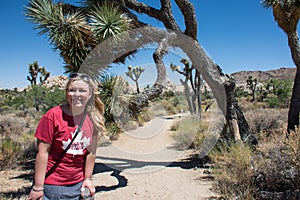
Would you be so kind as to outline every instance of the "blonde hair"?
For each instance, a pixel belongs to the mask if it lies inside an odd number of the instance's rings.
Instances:
[[[104,105],[101,100],[99,96],[98,85],[95,80],[94,82],[90,77],[88,81],[84,80],[88,85],[91,93],[91,97],[88,103],[86,108],[87,114],[88,114],[97,130],[100,132],[102,136],[105,136],[106,130],[105,125],[104,114],[105,110]],[[82,80],[79,75],[78,77],[72,78],[71,77],[66,85],[65,89],[66,93],[71,83],[78,80]]]

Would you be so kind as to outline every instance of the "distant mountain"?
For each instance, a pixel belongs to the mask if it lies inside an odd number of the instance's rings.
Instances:
[[[259,83],[265,82],[271,79],[276,79],[285,80],[294,79],[296,71],[296,68],[282,68],[278,69],[265,71],[241,71],[230,74],[234,77],[237,86],[245,84],[249,76],[253,76],[252,77],[257,79]]]

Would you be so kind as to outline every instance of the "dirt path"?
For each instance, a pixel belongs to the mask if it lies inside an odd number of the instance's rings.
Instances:
[[[176,199],[183,199],[194,200],[208,199],[215,196],[211,189],[212,185],[210,175],[206,173],[209,170],[198,166],[199,162],[194,162],[191,158],[194,152],[179,150],[170,135],[169,128],[179,116],[173,116],[168,118],[162,117],[156,118],[145,126],[129,132],[122,134],[119,139],[108,146],[99,148],[97,152],[97,162],[95,169],[94,181],[96,186],[96,199],[101,199],[105,200],[114,199],[130,200],[145,199],[149,200]]]

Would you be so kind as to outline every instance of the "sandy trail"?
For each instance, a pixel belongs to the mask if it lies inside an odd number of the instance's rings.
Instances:
[[[212,181],[205,172],[209,170],[198,166],[200,164],[189,160],[193,152],[191,150],[187,151],[178,149],[170,134],[169,130],[174,121],[181,118],[177,114],[176,116],[160,117],[154,119],[146,125],[135,130],[121,134],[118,140],[107,146],[98,148],[97,155],[94,178],[94,182],[96,186],[96,199],[101,199],[105,200],[112,199],[132,200],[139,199],[148,199],[152,200],[157,199],[186,199],[191,200],[208,199],[211,197],[216,196],[211,189],[212,187]]]

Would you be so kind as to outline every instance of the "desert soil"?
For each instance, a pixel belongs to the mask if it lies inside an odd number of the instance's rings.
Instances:
[[[107,200],[113,200],[117,199],[128,200],[146,199],[153,200],[171,200],[184,199],[188,200],[215,199],[217,195],[212,191],[213,179],[208,166],[200,164],[198,158],[192,157],[198,153],[191,150],[183,150],[177,147],[175,142],[171,136],[170,126],[174,123],[175,120],[180,120],[180,116],[160,117],[156,118],[144,126],[132,131],[121,134],[120,138],[107,145],[98,148],[94,176],[94,182],[96,189],[96,199]],[[0,171],[0,198],[7,199],[25,199],[25,195],[29,190],[32,180],[32,169],[33,167],[32,162],[24,168],[16,170]]]

